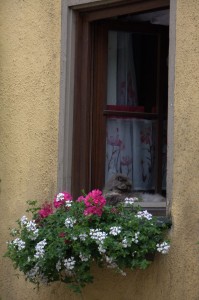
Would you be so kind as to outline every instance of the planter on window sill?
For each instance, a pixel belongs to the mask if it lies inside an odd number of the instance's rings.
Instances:
[[[73,202],[71,194],[64,192],[56,195],[53,205],[50,203],[45,203],[42,207],[38,207],[35,201],[29,202],[30,207],[27,211],[32,213],[32,219],[28,220],[26,216],[19,219],[17,228],[11,230],[11,235],[15,238],[8,243],[8,248],[5,256],[10,258],[13,262],[15,267],[24,273],[26,279],[37,285],[57,281],[68,283],[70,288],[79,293],[82,287],[93,281],[93,277],[91,273],[91,266],[94,261],[100,266],[114,269],[122,275],[125,275],[124,269],[128,268],[133,269],[144,269],[150,264],[153,259],[153,255],[158,252],[166,255],[169,250],[169,243],[165,238],[165,233],[171,225],[164,219],[156,218],[146,211],[134,205],[135,198],[126,198],[124,202],[115,207],[106,205],[106,201],[100,190],[94,190],[87,195],[81,196]]]

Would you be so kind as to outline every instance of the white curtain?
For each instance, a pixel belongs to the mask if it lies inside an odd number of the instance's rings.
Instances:
[[[135,106],[139,103],[137,103],[137,98],[136,81],[134,64],[132,44],[132,33],[118,32],[117,35],[117,105],[128,105]]]
[[[135,119],[116,117],[109,117],[107,120],[106,156],[106,182],[114,173],[121,173],[126,175],[133,180],[134,189],[141,190],[147,190],[154,189],[155,146],[155,121],[140,119]],[[109,34],[108,70],[107,105],[114,105],[116,110],[118,106],[136,107],[138,103],[136,87],[136,81],[133,54],[133,49],[132,44],[133,42],[131,33],[110,31]]]
[[[115,173],[121,173],[128,176],[133,182],[134,189],[139,190],[149,190],[154,188],[155,146],[155,121],[140,119],[130,119],[112,118],[108,118],[107,123],[106,155],[106,181]]]

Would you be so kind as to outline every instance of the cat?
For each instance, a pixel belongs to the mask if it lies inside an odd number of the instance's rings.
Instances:
[[[106,204],[108,205],[115,206],[120,203],[123,202],[125,198],[137,197],[139,201],[148,202],[159,202],[166,201],[166,200],[162,195],[158,194],[154,194],[139,192],[133,191],[133,185],[129,178],[126,176],[122,174],[117,173],[112,176],[107,182],[103,190],[103,194],[106,200]]]

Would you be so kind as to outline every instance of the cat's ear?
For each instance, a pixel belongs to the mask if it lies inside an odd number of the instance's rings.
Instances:
[[[125,179],[124,178],[123,179],[121,175],[119,175],[115,178],[119,181],[121,182]]]

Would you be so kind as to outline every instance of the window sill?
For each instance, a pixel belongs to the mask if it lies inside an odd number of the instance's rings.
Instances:
[[[165,217],[166,215],[166,201],[162,202],[138,202],[134,204],[137,205],[138,205],[144,209],[145,209],[149,212],[155,216],[161,216]]]

